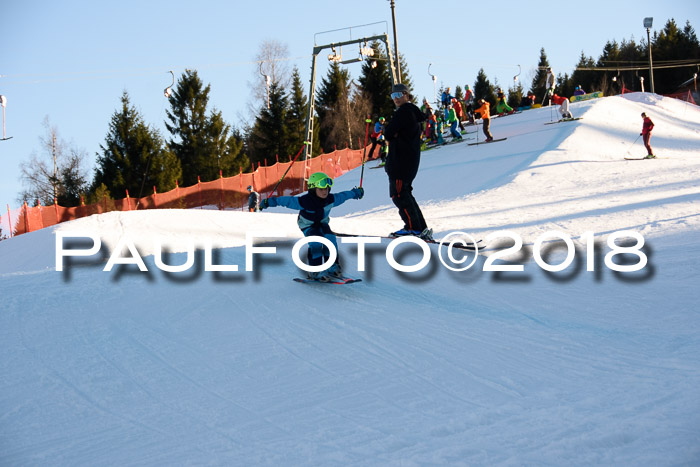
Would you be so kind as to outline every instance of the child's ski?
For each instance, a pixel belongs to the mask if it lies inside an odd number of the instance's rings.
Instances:
[[[340,285],[349,284],[362,281],[362,279],[342,278],[332,278],[334,280],[324,281],[313,279],[296,278],[296,277],[292,279],[297,282],[305,283],[335,284]]]

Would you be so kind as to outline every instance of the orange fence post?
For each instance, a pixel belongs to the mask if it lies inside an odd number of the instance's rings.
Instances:
[[[203,203],[202,199],[201,188],[201,183],[200,176],[197,177],[198,195],[199,201],[198,203],[201,210],[202,208]]]
[[[220,210],[224,210],[225,206],[224,205],[224,184],[222,170],[220,170]]]
[[[7,204],[8,220],[9,224],[10,236],[11,239],[13,236],[13,232],[11,216],[9,205],[10,204]]]
[[[39,217],[40,225],[39,229],[43,229],[44,225],[43,224],[43,218],[42,207],[38,198],[37,200],[37,207],[39,211]]]
[[[154,208],[156,209],[158,208],[157,203],[157,194],[156,187],[154,184],[153,188],[154,198]]]
[[[27,203],[25,200],[24,204],[25,224],[25,232],[30,232],[29,214],[28,209]]]

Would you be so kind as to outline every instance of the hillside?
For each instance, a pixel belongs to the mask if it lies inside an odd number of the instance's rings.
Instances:
[[[456,144],[424,152],[414,192],[437,239],[458,230],[482,239],[506,229],[524,240],[523,253],[507,256],[524,264],[522,272],[484,272],[485,263],[507,245],[507,237],[492,241],[470,270],[452,273],[435,256],[421,273],[398,273],[385,260],[388,241],[367,248],[367,270],[357,271],[357,248],[347,243],[340,246],[346,272],[364,281],[345,286],[295,284],[290,278],[301,275],[290,256],[299,234],[295,213],[279,207],[259,214],[202,210],[141,211],[93,216],[0,242],[0,352],[0,464],[5,465],[425,465],[601,465],[690,465],[700,463],[700,314],[697,303],[700,251],[700,110],[685,103],[647,93],[575,103],[570,108],[579,121],[544,125],[556,117],[548,107],[492,120],[492,133],[507,141],[479,146]],[[336,231],[381,236],[402,226],[390,200],[385,173],[369,163],[364,172],[365,198],[334,209],[332,226]],[[71,260],[62,273],[55,270],[55,232],[89,232],[111,247],[130,237],[149,271],[127,265],[103,272],[108,254]],[[638,272],[618,273],[605,266],[609,235],[630,230],[643,236],[648,264]],[[537,240],[552,230],[566,233],[577,245],[573,264],[563,272],[547,273],[532,259]],[[260,256],[246,272],[245,236],[252,231],[288,236],[259,246],[277,248],[277,254]],[[662,160],[624,161],[625,154],[644,155],[638,136],[643,110],[656,122],[652,144]],[[155,240],[166,246],[165,264],[185,264],[189,240],[198,248],[193,267],[182,273],[164,273],[154,262]],[[238,265],[238,272],[206,271],[205,240],[213,242],[213,264]],[[335,180],[334,192],[359,184],[360,168]],[[395,255],[405,264],[415,264],[420,258],[415,248]],[[548,263],[563,262],[566,248],[549,248]],[[583,232],[594,232],[596,249],[588,249]]]

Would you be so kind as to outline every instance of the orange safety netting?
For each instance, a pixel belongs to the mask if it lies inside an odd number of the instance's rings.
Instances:
[[[178,187],[166,193],[156,193],[140,198],[126,198],[118,200],[105,199],[98,203],[67,208],[57,205],[28,207],[25,202],[13,227],[14,235],[18,235],[74,219],[111,211],[124,211],[150,209],[186,209],[209,206],[221,209],[247,209],[248,197],[247,186],[251,185],[262,197],[300,194],[303,182],[312,173],[321,171],[335,178],[361,165],[363,157],[363,149],[356,150],[344,149],[320,155],[307,161],[280,163],[266,167],[260,167],[254,172],[207,182],[202,182],[189,187]],[[274,194],[270,193],[284,175]]]

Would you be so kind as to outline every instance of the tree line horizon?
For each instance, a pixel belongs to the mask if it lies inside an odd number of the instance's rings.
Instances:
[[[178,78],[169,97],[165,123],[166,136],[146,121],[131,102],[128,91],[123,90],[120,107],[111,115],[107,136],[96,154],[96,166],[91,177],[85,169],[88,153],[59,139],[57,128],[44,119],[46,134],[39,139],[44,152],[19,165],[24,188],[17,200],[34,206],[38,200],[44,205],[78,206],[83,201],[91,203],[97,200],[125,198],[127,189],[132,197],[144,195],[155,187],[158,192],[166,192],[179,186],[188,186],[253,170],[256,166],[288,161],[304,144],[308,100],[298,69],[287,70],[278,65],[287,54],[286,45],[276,41],[264,41],[258,54],[261,74],[264,66],[270,79],[269,91],[252,84],[255,102],[249,105],[252,123],[238,129],[224,120],[221,112],[209,103],[210,85],[204,85],[196,70],[187,69]],[[371,60],[363,61],[357,81],[337,62],[332,63],[316,89],[313,156],[345,148],[356,149],[364,144],[368,118],[390,117],[394,109],[391,93],[391,79],[387,56],[378,41],[370,44],[375,53]],[[602,91],[606,95],[619,93],[623,87],[639,91],[639,76],[648,77],[648,70],[624,70],[632,66],[642,67],[648,63],[648,47],[644,40],[638,43],[631,40],[608,41],[598,59],[581,55],[574,71],[557,75],[557,94],[569,97],[580,84],[587,92]],[[654,69],[655,90],[657,94],[669,94],[690,78],[700,57],[700,43],[688,20],[682,30],[670,18],[661,31],[655,31],[651,40],[654,63],[661,65],[694,63],[688,66]],[[540,99],[545,94],[545,74],[549,64],[544,47],[540,51],[536,72],[527,90],[519,80],[504,90],[510,107],[518,107],[523,96],[530,90]],[[495,105],[497,82],[493,85],[482,67],[473,84],[474,95]],[[401,53],[398,58],[404,83],[413,91],[413,84],[406,57]],[[463,100],[463,89],[457,85],[453,96]],[[54,153],[57,161],[55,172],[53,166]],[[593,67],[610,69],[592,71]]]

